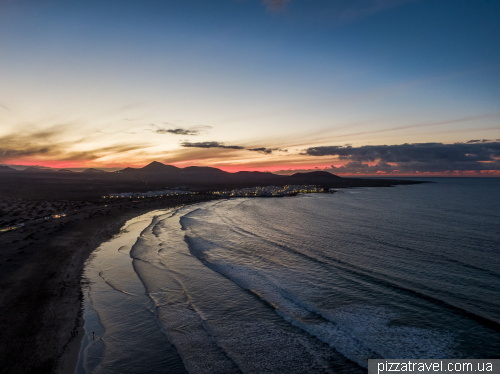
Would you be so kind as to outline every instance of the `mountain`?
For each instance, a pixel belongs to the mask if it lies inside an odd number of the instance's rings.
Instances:
[[[179,171],[179,168],[176,167],[172,165],[166,165],[162,163],[155,161],[154,161],[149,164],[139,169],[139,171],[144,172],[155,172],[153,173],[162,172],[160,173],[167,172],[172,172]]]
[[[290,176],[278,175],[267,172],[255,172],[244,171],[233,173],[226,172],[217,168],[202,166],[192,166],[184,168],[180,168],[155,161],[141,168],[126,168],[116,172],[126,178],[140,176],[141,180],[152,182],[163,182],[172,185],[206,184],[208,185],[235,184],[242,185],[267,185],[274,184],[278,185],[291,184],[326,184],[328,185],[341,180],[341,178],[326,171],[317,171],[301,173],[297,173]]]
[[[312,172],[299,172],[291,175],[288,177],[300,178],[298,177],[314,178],[318,178],[335,179],[342,178],[334,174],[324,171],[314,171]]]
[[[88,169],[82,171],[82,173],[105,173],[107,172],[99,169],[92,168],[88,168]]]
[[[293,184],[328,184],[341,181],[343,178],[328,172],[322,171],[315,171],[309,172],[296,173],[292,175],[286,177],[288,183]]]
[[[293,174],[289,176],[287,178],[296,179],[319,180],[329,181],[333,180],[337,180],[341,178],[341,177],[325,171],[315,171],[311,172],[302,172]]]
[[[11,168],[7,166],[0,166],[0,173],[5,173],[5,172],[9,173],[14,172],[18,172],[18,170]]]
[[[120,174],[126,174],[137,173],[139,169],[128,167],[127,168],[120,170],[115,171],[115,173]]]
[[[154,163],[146,168],[127,168],[118,173],[97,171],[97,169],[71,173],[65,172],[57,172],[53,169],[48,169],[44,172],[42,167],[31,167],[25,172],[5,166],[0,168],[0,196],[16,196],[22,198],[73,199],[77,200],[86,197],[94,198],[106,195],[112,192],[123,192],[127,191],[142,192],[163,189],[167,186],[179,187],[184,186],[189,189],[200,191],[213,191],[228,190],[247,187],[297,185],[316,185],[325,188],[378,187],[387,187],[395,185],[422,183],[415,181],[404,180],[347,178],[342,178],[323,171],[318,171],[307,173],[297,173],[290,176],[278,175],[267,172],[255,172],[245,171],[232,173],[209,167],[189,167],[182,169],[159,163]]]
[[[74,173],[74,171],[67,169],[60,169],[58,170],[57,171],[57,172],[68,173]]]
[[[21,171],[26,172],[48,172],[55,171],[49,168],[42,168],[34,166],[31,166]]]
[[[141,168],[134,168],[128,167],[124,169],[114,172],[121,174],[126,173],[124,174],[137,173],[157,173],[176,172],[180,170],[180,169],[174,166],[170,165],[166,165],[156,161],[154,161],[149,164]]]
[[[191,166],[184,168],[180,169],[182,173],[206,173],[215,174],[213,173],[220,174],[228,174],[228,173],[220,169],[211,167],[209,167]]]

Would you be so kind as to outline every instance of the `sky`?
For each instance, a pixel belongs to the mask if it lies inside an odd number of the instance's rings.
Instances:
[[[102,168],[141,167],[154,160],[178,166],[213,166],[227,171],[258,170],[285,174],[305,170],[324,170],[341,175],[387,175],[500,176],[500,1],[491,0],[84,0],[0,0],[0,163],[6,165],[38,165],[57,168]]]

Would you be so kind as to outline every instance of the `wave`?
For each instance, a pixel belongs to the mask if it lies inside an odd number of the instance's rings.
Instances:
[[[452,245],[444,246],[454,233],[447,234],[445,220],[437,230],[430,224],[434,247],[414,237],[422,228],[412,231],[409,227],[410,219],[401,222],[393,209],[387,231],[381,232],[375,216],[384,210],[384,201],[369,205],[367,214],[362,216],[369,197],[343,195],[355,202],[343,207],[335,204],[334,221],[329,218],[334,214],[323,206],[330,201],[325,196],[288,200],[239,199],[204,203],[177,208],[157,215],[134,231],[134,244],[114,248],[109,258],[116,259],[130,249],[129,265],[102,261],[99,270],[94,277],[111,292],[118,291],[113,300],[133,301],[135,313],[123,313],[121,317],[129,323],[129,330],[119,334],[127,343],[145,346],[153,331],[173,345],[186,369],[191,373],[261,373],[265,372],[314,373],[328,372],[363,373],[369,358],[433,359],[494,357],[500,348],[499,325],[487,315],[495,315],[496,302],[487,296],[497,290],[498,276],[493,262],[475,260],[468,264],[463,263],[471,243],[456,251]],[[121,307],[109,302],[112,293],[100,296],[100,306],[109,317],[105,323],[116,323]],[[149,348],[142,360],[136,360],[146,372],[155,352]],[[153,318],[153,326],[149,325],[149,335],[141,336],[141,318]],[[119,354],[124,366],[132,361],[116,350],[105,363],[114,365],[113,354]],[[131,279],[130,260],[137,277],[136,285],[127,282]],[[471,282],[463,292],[461,282],[465,279]],[[466,297],[485,284],[476,297]],[[112,337],[115,328],[105,333]],[[123,342],[116,340],[116,347],[121,347]]]
[[[431,330],[405,326],[391,326],[390,322],[398,317],[396,313],[379,306],[369,306],[357,305],[337,308],[330,310],[322,310],[287,290],[285,285],[280,286],[274,283],[264,274],[255,269],[229,264],[206,261],[201,250],[194,245],[193,241],[187,238],[192,254],[201,260],[206,266],[223,275],[244,289],[255,294],[275,309],[278,314],[288,322],[328,344],[349,359],[366,368],[367,359],[378,358],[443,358],[452,355],[453,335]]]
[[[117,286],[113,284],[113,282],[107,279],[104,275],[104,271],[107,271],[105,270],[102,271],[98,273],[99,277],[101,277],[104,281],[107,284],[112,288],[117,291],[127,295],[133,296],[137,296],[135,294],[125,291],[121,289]]]
[[[330,366],[333,358],[337,365],[354,366],[354,373],[358,366],[348,362],[328,347],[296,327],[292,328],[275,314],[270,308],[223,276],[200,263],[198,259],[190,254],[178,219],[164,219],[144,230],[134,246],[134,267],[150,298],[154,301],[156,317],[169,341],[175,345],[188,371],[192,373],[245,373],[286,372],[291,374],[323,372]],[[157,240],[161,240],[166,251],[156,252]]]
[[[447,309],[453,313],[460,314],[500,332],[500,320],[457,298],[452,296],[446,290],[442,290],[435,286],[431,287],[415,280],[405,279],[366,267],[359,264],[354,264],[327,254],[309,247],[297,249],[291,247],[277,239],[270,239],[240,226],[241,222],[236,222],[226,215],[221,214],[216,210],[212,209],[211,214],[216,216],[226,226],[228,240],[233,233],[244,239],[251,237],[258,240],[259,246],[268,250],[272,248],[281,250],[306,261],[310,261],[329,270],[333,268],[344,273],[344,276],[348,274],[352,275],[351,279],[354,283],[363,282],[372,285],[377,285],[386,290],[390,289],[400,294],[406,294]],[[190,230],[187,239],[192,254],[203,260],[210,262],[209,254],[212,249],[219,247],[225,248],[225,244],[217,241],[208,240],[207,237],[203,237],[203,231],[198,235],[198,221],[191,211],[188,215],[181,216],[180,220],[183,230]],[[495,291],[498,287],[492,282],[499,276],[485,269],[472,265],[468,265],[456,260],[450,260],[453,264],[473,269],[493,277],[490,284],[481,284],[481,290]],[[252,259],[259,259],[269,264],[284,265],[271,257],[262,255],[255,251],[251,253]],[[491,310],[495,310],[495,303],[484,299],[481,302],[481,307]],[[409,250],[405,246],[399,249]],[[481,278],[480,273],[475,276]],[[195,235],[190,234],[196,231]]]
[[[191,373],[241,373],[241,371],[223,348],[217,344],[202,316],[192,303],[182,285],[170,274],[173,285],[164,292],[149,293],[156,306],[155,313],[163,331],[171,343],[175,345],[187,370]]]

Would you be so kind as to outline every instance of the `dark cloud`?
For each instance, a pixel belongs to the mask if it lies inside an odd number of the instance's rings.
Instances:
[[[469,143],[462,143],[447,144],[439,143],[419,143],[396,145],[384,145],[355,147],[349,146],[334,146],[312,147],[305,150],[304,154],[315,156],[337,156],[342,160],[348,160],[366,162],[372,162],[379,160],[386,162],[435,162],[439,161],[456,162],[476,162],[493,161],[500,156],[500,142],[478,142]]]
[[[276,151],[284,152],[288,152],[288,150],[287,149],[275,148],[270,148],[261,147],[257,148],[247,148],[247,150],[252,151],[258,152],[264,154],[271,154]]]
[[[465,144],[479,143],[483,143],[494,142],[494,140],[483,139],[481,140],[470,140]],[[498,139],[495,141],[499,141]]]
[[[306,149],[303,154],[315,156],[336,156],[341,160],[350,160],[346,165],[339,167],[332,166],[331,172],[373,174],[378,172],[389,173],[401,173],[463,171],[500,170],[500,142],[483,140],[473,140],[465,143],[444,144],[440,143],[420,143],[396,145],[361,146],[360,147],[342,146],[313,147]],[[377,164],[367,164],[376,162]]]
[[[198,135],[200,132],[200,130],[192,130],[180,128],[170,129],[158,128],[155,132],[159,134],[166,134],[168,133],[178,135]]]
[[[150,126],[157,127],[157,129],[155,130],[151,130],[159,134],[166,134],[183,135],[187,135],[191,136],[198,135],[203,132],[207,130],[213,128],[210,126],[195,126],[188,128],[183,128],[179,127],[173,128],[165,128],[159,127],[153,124]],[[172,125],[167,122],[165,122],[165,124],[170,125]]]
[[[49,148],[45,147],[29,146],[22,149],[18,149],[10,147],[4,147],[0,145],[0,160],[5,161],[13,158],[17,158],[29,156],[39,156],[47,154],[49,152]]]
[[[450,163],[444,162],[430,163],[414,162],[393,164],[380,161],[372,165],[357,161],[351,161],[344,165],[337,167],[333,165],[329,167],[321,169],[317,168],[311,169],[296,169],[280,170],[275,172],[276,174],[289,175],[299,172],[308,172],[321,170],[341,175],[346,174],[371,175],[412,175],[426,173],[434,173],[448,175],[460,175],[460,173],[469,172],[481,175],[481,172],[495,171],[500,171],[500,162],[498,161],[488,163],[470,162],[462,162]]]
[[[223,143],[212,141],[210,142],[200,142],[196,143],[186,142],[181,143],[181,147],[202,148],[217,148],[230,149],[245,150],[262,153],[267,155],[271,154],[276,151],[284,152],[288,152],[288,149],[258,147],[254,148],[247,148],[240,146],[230,145],[226,145]]]
[[[185,142],[181,143],[182,148],[183,147],[194,148],[215,148],[234,149],[245,149],[244,147],[238,146],[226,145],[222,143],[214,141],[208,141],[206,142],[196,142],[198,143]]]
[[[475,162],[440,162],[432,163],[416,162],[389,164],[381,161],[376,164],[372,165],[360,162],[354,161],[348,163],[344,166],[336,167],[332,165],[331,168],[324,169],[335,174],[358,174],[367,175],[385,173],[383,174],[405,175],[419,173],[436,173],[469,172],[481,173],[481,171],[500,171],[500,162],[483,163]]]

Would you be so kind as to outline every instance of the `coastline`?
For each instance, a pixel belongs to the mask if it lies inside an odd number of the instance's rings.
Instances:
[[[1,323],[2,339],[0,339],[0,349],[1,373],[71,373],[75,372],[82,340],[84,335],[82,312],[83,294],[81,288],[81,277],[85,262],[93,251],[116,234],[128,220],[151,211],[216,199],[217,198],[203,195],[160,200],[146,201],[145,204],[132,207],[116,207],[103,216],[84,219],[75,216],[67,218],[64,228],[47,234],[44,242],[37,246],[35,251],[23,258],[22,263],[13,264],[17,267],[5,276],[0,285],[5,290],[0,297]],[[80,331],[73,338],[71,331],[76,328]]]

